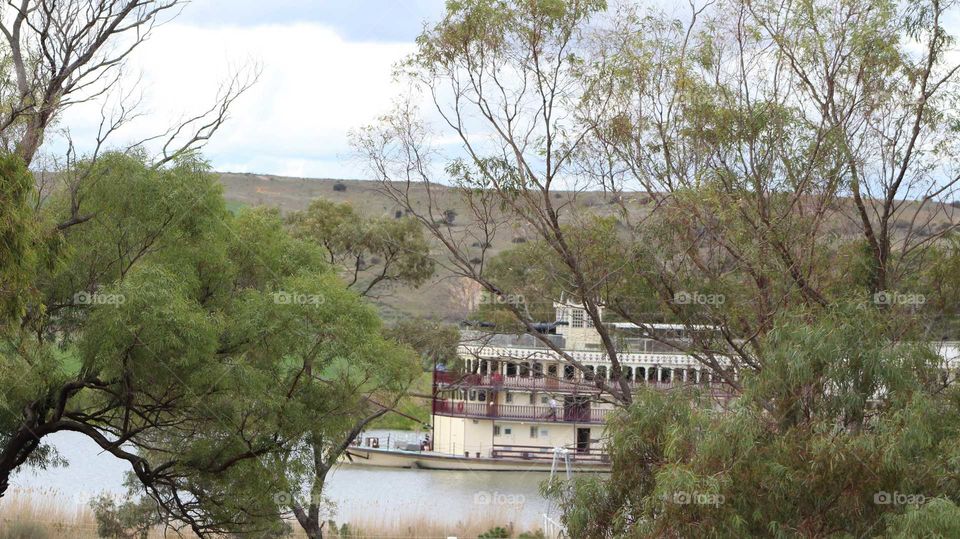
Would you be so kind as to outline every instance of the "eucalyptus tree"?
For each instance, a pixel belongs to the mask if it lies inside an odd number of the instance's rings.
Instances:
[[[348,287],[355,290],[363,297],[379,298],[396,286],[419,287],[434,274],[434,262],[430,255],[430,247],[418,222],[414,218],[404,217],[395,219],[362,217],[348,204],[340,204],[317,198],[305,210],[291,214],[287,219],[295,236],[321,244],[326,251],[329,263],[340,269]]]
[[[395,331],[386,330],[391,347],[380,338],[372,338],[369,344],[358,344],[350,361],[331,368],[319,386],[314,382],[313,390],[326,397],[315,405],[336,411],[337,420],[323,422],[308,430],[291,456],[286,477],[288,489],[281,497],[282,505],[288,508],[309,538],[322,537],[327,505],[323,495],[326,478],[348,447],[373,421],[394,410],[420,372],[418,362],[412,361],[412,351],[397,345],[406,342],[417,348],[428,344],[396,336]],[[398,286],[418,287],[434,274],[434,264],[429,255],[429,246],[417,221],[413,219],[362,218],[348,205],[317,199],[305,210],[291,214],[287,219],[288,229],[294,237],[322,248],[329,267],[340,273],[345,296],[352,297],[353,292],[364,298],[379,299]],[[364,335],[380,329],[372,325],[364,328]]]
[[[353,142],[389,195],[408,212],[419,219],[449,255],[443,263],[455,274],[477,281],[490,296],[503,300],[516,291],[504,289],[485,272],[495,238],[523,223],[550,247],[564,266],[562,287],[572,299],[582,302],[599,335],[616,379],[621,371],[614,339],[600,322],[601,307],[595,283],[589,282],[560,219],[570,217],[571,200],[554,198],[582,140],[592,128],[573,124],[573,107],[583,94],[581,80],[572,69],[587,44],[583,29],[605,3],[593,1],[515,3],[491,1],[450,2],[445,18],[418,38],[418,50],[402,68],[433,102],[442,122],[460,144],[465,157],[437,165],[438,151],[430,145],[432,134],[418,117],[418,111],[407,103],[377,125],[356,132]],[[474,223],[455,228],[444,218],[442,178],[448,175],[456,184]],[[632,399],[627,383],[609,383],[598,378],[594,382],[624,404]],[[533,334],[535,321],[521,304],[503,301],[521,323]],[[541,342],[577,369],[585,370],[584,365],[542,335]]]
[[[353,142],[389,195],[422,222],[447,251],[449,267],[501,298],[519,293],[516,285],[495,275],[487,247],[476,256],[469,245],[490,246],[519,220],[546,251],[541,259],[549,289],[583,303],[613,368],[611,382],[595,381],[624,405],[631,400],[613,339],[600,319],[600,306],[648,331],[650,319],[667,319],[716,331],[690,331],[694,341],[685,348],[737,393],[741,383],[722,364],[729,360],[738,372],[763,368],[762,338],[780,312],[799,306],[823,308],[851,294],[932,331],[936,328],[916,302],[886,301],[920,295],[914,275],[958,225],[957,207],[947,204],[957,192],[955,119],[956,66],[949,61],[953,38],[943,22],[952,16],[952,3],[925,2],[900,5],[870,0],[846,3],[838,12],[833,3],[734,1],[693,3],[689,13],[668,14],[629,4],[609,13],[602,2],[511,2],[476,0],[449,4],[445,19],[423,32],[416,51],[401,69],[425,96],[440,127],[429,126],[409,100],[375,125],[355,133]],[[437,219],[448,178],[470,209],[474,223],[454,228]],[[505,305],[531,333],[534,320],[521,306]],[[449,133],[458,142],[456,150],[435,145],[438,133]],[[723,303],[683,301],[689,297],[724,297]],[[569,363],[579,369],[576,359],[555,349]]]
[[[934,349],[955,324],[956,238],[956,111],[958,66],[952,62],[954,2],[859,0],[847,2],[737,0],[697,3],[669,13],[633,3],[610,11],[600,2],[522,2],[474,0],[450,3],[444,20],[427,28],[403,69],[426,97],[435,128],[409,100],[354,139],[387,193],[421,221],[448,251],[447,264],[501,298],[531,287],[582,302],[612,364],[611,380],[595,380],[622,408],[610,425],[614,475],[550,487],[565,504],[565,520],[575,537],[715,535],[837,536],[846,534],[947,533],[958,499],[952,449],[956,442],[955,379]],[[649,322],[666,320],[686,325],[691,342],[664,342],[698,359],[734,396],[719,410],[695,391],[633,391],[619,374],[618,349],[598,314],[601,307],[657,337]],[[518,220],[533,234],[523,250],[491,260],[487,249],[474,261],[470,242],[491,245]],[[455,229],[436,219],[447,183],[465,200],[474,222]],[[537,336],[529,310],[503,302],[519,323]],[[539,337],[576,369],[583,365]],[[708,496],[704,505],[678,494]],[[457,148],[439,144],[453,136]]]

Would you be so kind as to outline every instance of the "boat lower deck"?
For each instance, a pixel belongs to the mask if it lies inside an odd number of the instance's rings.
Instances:
[[[543,454],[521,458],[499,457],[495,458],[483,457],[467,457],[427,451],[410,451],[364,447],[351,447],[346,450],[342,463],[381,467],[402,468],[413,468],[437,470],[452,470],[550,472],[553,466],[552,455]],[[609,472],[611,467],[609,462],[593,458],[586,460],[578,460],[572,454],[571,465],[574,472]],[[563,469],[564,463],[560,461],[557,468]]]

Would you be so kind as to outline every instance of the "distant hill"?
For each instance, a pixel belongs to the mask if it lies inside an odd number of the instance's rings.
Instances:
[[[317,179],[241,173],[219,173],[225,196],[231,209],[247,206],[267,206],[279,208],[283,213],[305,209],[317,197],[340,203],[350,203],[361,215],[395,217],[403,214],[402,209],[380,191],[378,182],[362,180]],[[380,305],[383,316],[390,319],[412,315],[444,319],[451,321],[461,319],[466,315],[466,311],[454,290],[461,287],[450,273],[438,267],[438,273],[432,280],[416,290],[398,289],[391,297],[381,298]],[[469,223],[471,215],[466,206],[452,190],[441,188],[441,193],[434,192],[441,209],[455,212],[454,229]],[[492,256],[521,242],[536,237],[518,224],[498,233],[487,255]],[[612,196],[601,192],[580,192],[575,195],[577,207],[588,207],[592,213],[602,215],[614,212]],[[937,211],[929,227],[933,232],[947,226],[946,214],[956,215],[960,210],[960,204],[954,203],[954,207],[929,205],[925,212]],[[641,216],[648,211],[650,201],[640,194],[626,200],[634,219]],[[842,218],[836,225],[840,234],[854,234],[857,224]],[[426,206],[426,192],[421,189],[412,193],[415,206]],[[558,206],[571,201],[572,193],[559,192],[554,194]],[[434,253],[438,260],[444,260],[447,252],[440,246],[435,244]],[[895,232],[910,225],[905,222],[895,224]],[[474,245],[479,255],[479,245]]]
[[[361,214],[367,216],[382,216],[392,218],[403,214],[403,210],[379,190],[377,182],[360,180],[314,179],[253,174],[219,173],[230,209],[246,206],[264,206],[277,207],[284,213],[305,209],[317,197],[340,203],[349,203]],[[390,319],[413,315],[454,321],[465,317],[467,311],[451,291],[458,283],[449,273],[438,267],[438,273],[431,281],[414,290],[404,288],[398,289],[390,296],[379,299],[382,313],[385,318]],[[466,207],[453,192],[441,194],[442,206],[455,212],[454,227],[461,226],[470,217]],[[518,229],[500,234],[488,253],[497,253],[512,246],[515,239],[524,237],[523,231]],[[439,245],[434,247],[434,253],[441,261],[446,253]],[[420,199],[426,206],[426,196],[424,192]]]

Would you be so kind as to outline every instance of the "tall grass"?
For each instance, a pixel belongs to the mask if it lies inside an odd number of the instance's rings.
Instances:
[[[0,501],[0,539],[38,539],[68,537],[75,537],[79,539],[96,538],[96,523],[91,508],[73,503],[64,503],[64,498],[58,491],[28,490],[15,490],[6,494]]]
[[[65,503],[64,497],[58,491],[30,490],[12,490],[0,500],[0,539],[47,539],[62,538],[97,539],[97,524],[90,507],[74,503]],[[411,515],[399,515],[385,511],[372,511],[347,523],[328,523],[325,527],[325,537],[340,539],[445,539],[449,537],[473,538],[495,527],[503,527],[511,531],[514,537],[525,530],[518,529],[494,515],[477,515],[464,519],[452,526],[445,523],[439,523],[427,514]],[[150,539],[181,537],[171,532],[164,534],[163,529],[156,529],[149,534]],[[291,522],[295,533],[291,536],[298,539],[306,537],[296,522]],[[425,511],[442,511],[442,502],[433,508],[424,508]],[[184,537],[193,536],[185,532]]]

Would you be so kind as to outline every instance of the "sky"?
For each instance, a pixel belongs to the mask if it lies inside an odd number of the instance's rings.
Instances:
[[[151,37],[130,57],[125,90],[139,81],[135,95],[142,95],[141,117],[112,137],[117,148],[161,132],[178,121],[210,107],[220,86],[234,71],[256,65],[263,70],[256,85],[233,104],[228,121],[202,152],[216,170],[325,178],[364,178],[364,165],[355,158],[347,140],[349,131],[371,123],[388,111],[405,86],[392,78],[392,66],[414,50],[414,41],[426,21],[437,21],[443,14],[445,0],[192,0],[178,17],[155,29]],[[67,129],[82,152],[85,141],[93,140],[100,121],[100,104],[72,106],[62,117],[60,126]]]

